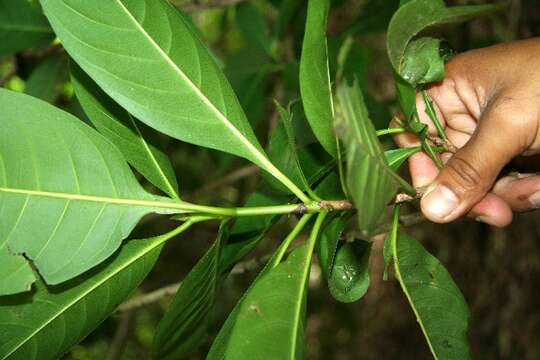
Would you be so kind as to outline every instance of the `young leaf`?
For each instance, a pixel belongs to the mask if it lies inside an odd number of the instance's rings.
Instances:
[[[317,219],[313,228],[308,242],[295,249],[284,262],[265,269],[234,310],[225,324],[209,354],[207,359],[302,359],[304,350],[305,309],[307,294],[307,285],[311,264],[312,252],[326,214],[320,214]],[[276,264],[271,259],[270,264]]]
[[[368,269],[368,265],[371,248],[371,243],[363,240],[357,240],[351,243],[342,242],[337,249],[332,269],[327,280],[330,292],[335,299],[341,302],[348,303],[355,302],[364,296],[369,287],[370,281]]]
[[[401,76],[409,83],[415,87],[419,84],[426,84],[443,80],[445,69],[445,63],[440,54],[441,39],[424,37],[410,42],[405,52],[403,66],[401,72]]]
[[[293,114],[287,109],[283,108],[277,101],[276,105],[280,115],[280,121],[276,128],[274,129],[270,138],[268,153],[270,160],[299,187],[306,190],[310,188],[299,162],[292,121]],[[265,181],[273,187],[285,193],[290,193],[290,191],[274,178],[263,174]]]
[[[326,151],[334,157],[337,157],[337,147],[333,124],[334,120],[334,109],[328,63],[328,51],[326,35],[327,19],[330,5],[329,0],[308,0],[308,11],[300,65],[300,87],[305,113],[315,135]]]
[[[392,200],[401,185],[408,191],[414,193],[414,189],[402,179],[388,166],[374,128],[369,118],[360,87],[356,81],[351,85],[346,82],[339,85],[337,90],[338,108],[338,133],[342,134],[347,154],[347,175],[346,179],[349,192],[358,210],[358,219],[360,229],[368,233],[376,226],[387,204]]]
[[[416,147],[402,148],[390,150],[386,150],[384,154],[390,168],[395,171],[398,171],[403,164],[409,157],[418,152],[422,151],[422,146],[414,146]]]
[[[39,98],[50,103],[54,103],[62,92],[64,86],[68,79],[67,60],[66,56],[59,55],[51,57],[38,64],[26,82],[25,91],[28,95]]]
[[[54,34],[48,23],[47,19],[41,14],[38,7],[33,5],[27,0],[0,0],[0,55],[12,53],[28,48],[39,47],[45,45],[53,40]]]
[[[89,119],[99,132],[110,141],[117,146],[129,163],[154,185],[173,198],[179,199],[177,180],[172,165],[165,154],[145,140],[141,132],[140,124],[128,113],[103,92],[76,64],[71,63],[71,77],[76,96]]]
[[[396,12],[390,22],[387,33],[387,50],[390,61],[396,73],[403,77],[403,68],[405,61],[405,52],[411,40],[423,30],[429,27],[443,24],[461,22],[502,9],[507,3],[448,7],[447,8],[443,0],[413,0],[405,2],[403,0],[400,7]]]
[[[142,216],[150,212],[173,212],[168,206],[178,206],[165,199],[149,194],[142,189],[118,150],[94,130],[74,117],[42,101],[23,94],[0,89],[0,104],[3,120],[0,130],[0,249],[0,295],[27,291],[35,278],[27,261],[21,254],[32,261],[48,284],[57,284],[80,274],[101,262],[113,253]]]
[[[113,259],[67,284],[50,288],[41,281],[36,282],[36,292],[9,297],[0,297],[0,359],[37,359],[44,360],[61,358],[63,354],[94,330],[143,280],[155,264],[164,242],[185,230],[192,222],[187,222],[172,232],[149,239],[129,241]]]
[[[395,232],[390,240],[393,254],[395,274],[405,294],[414,313],[435,359],[461,360],[469,358],[469,349],[467,339],[467,333],[469,313],[467,305],[459,289],[444,266],[433,256],[426,251],[416,240],[404,234]]]
[[[154,357],[160,359],[178,359],[183,357],[198,346],[201,340],[205,338],[211,311],[221,279],[220,264],[221,252],[229,234],[227,220],[221,224],[216,241],[183,281],[168,310],[158,325],[154,339],[153,350]]]
[[[246,158],[272,174],[297,194],[302,201],[310,201],[268,159],[255,136],[231,87],[209,50],[200,39],[193,26],[181,13],[165,0],[143,0],[134,2],[125,0],[104,0],[82,1],[42,0],[41,4],[53,28],[67,51],[81,67],[105,92],[139,120],[164,133],[183,141],[223,151]]]

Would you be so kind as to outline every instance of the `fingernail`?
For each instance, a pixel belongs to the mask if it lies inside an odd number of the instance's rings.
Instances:
[[[425,213],[441,220],[443,220],[455,210],[459,204],[458,199],[451,189],[443,185],[438,184],[428,189],[422,200],[422,208]]]
[[[540,191],[537,192],[532,194],[528,199],[528,200],[533,207],[536,208],[540,208]]]
[[[490,223],[489,219],[483,216],[476,216],[474,220],[481,223],[490,224]]]

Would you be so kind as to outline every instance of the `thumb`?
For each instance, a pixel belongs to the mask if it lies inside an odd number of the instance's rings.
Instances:
[[[428,188],[421,201],[422,211],[427,218],[435,222],[443,223],[452,221],[465,214],[486,195],[493,185],[502,168],[514,157],[523,151],[526,146],[526,121],[520,121],[517,125],[509,119],[516,116],[520,111],[512,111],[508,106],[494,103],[484,114],[475,132],[465,146],[456,152],[446,164],[435,180]]]

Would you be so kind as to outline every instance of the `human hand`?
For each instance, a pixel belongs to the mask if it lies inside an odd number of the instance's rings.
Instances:
[[[471,51],[459,55],[446,65],[445,80],[427,89],[441,122],[449,139],[459,150],[454,154],[446,153],[441,156],[446,166],[439,172],[427,154],[419,153],[411,156],[409,164],[414,187],[428,187],[421,201],[422,211],[427,218],[438,223],[450,222],[468,213],[483,222],[500,227],[508,225],[512,219],[512,211],[524,211],[540,207],[540,176],[534,174],[519,174],[498,179],[499,174],[505,165],[518,155],[528,156],[540,153],[540,37]],[[418,113],[421,121],[427,124],[431,135],[437,135],[435,127],[425,112],[425,106],[420,93],[417,98]],[[418,140],[413,134],[400,134],[394,138],[401,147],[418,145]]]

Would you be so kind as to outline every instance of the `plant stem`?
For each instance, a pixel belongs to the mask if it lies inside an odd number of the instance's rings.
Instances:
[[[425,111],[428,116],[432,121],[434,125],[437,130],[439,137],[445,141],[447,141],[448,140],[445,132],[443,127],[439,120],[435,110],[433,106],[433,103],[426,90],[422,90],[421,93],[426,107]]]
[[[392,134],[399,134],[408,132],[407,129],[403,128],[387,128],[389,129],[384,129],[376,131],[377,136],[382,136]]]
[[[427,138],[426,138],[422,140],[422,147],[424,151],[428,154],[439,170],[443,168],[444,165],[438,155],[434,149],[429,143]]]
[[[278,265],[281,261],[287,250],[290,246],[292,242],[296,239],[313,215],[314,214],[306,214],[302,216],[291,232],[289,234],[284,240],[269,263],[268,266],[272,268]]]

